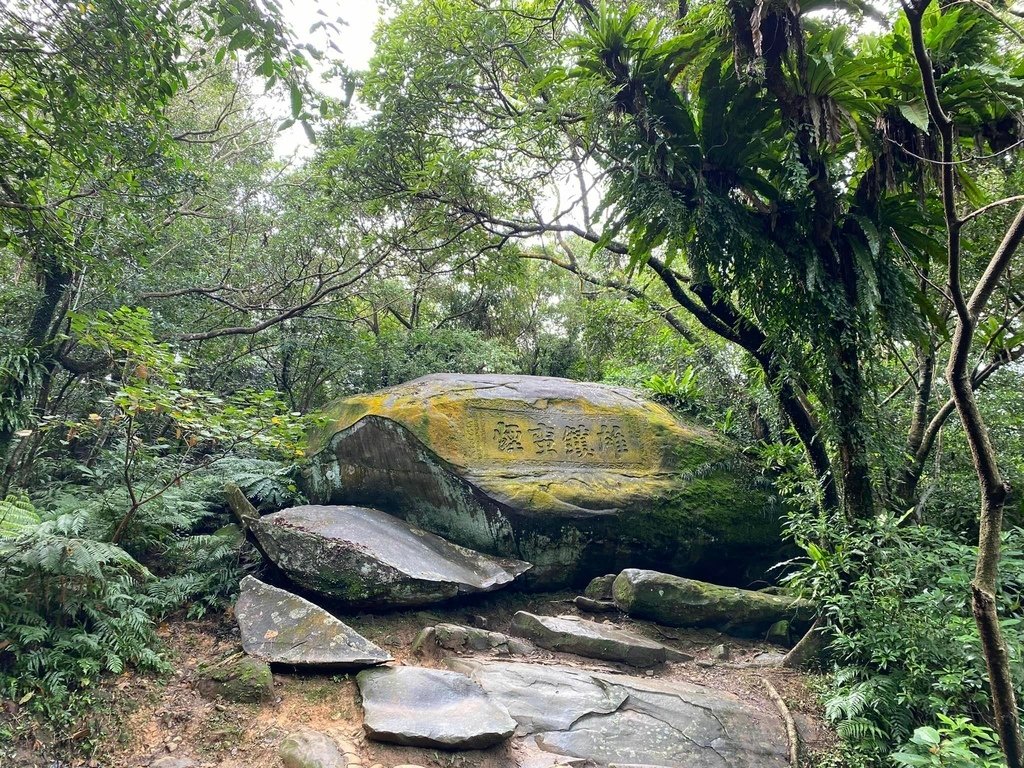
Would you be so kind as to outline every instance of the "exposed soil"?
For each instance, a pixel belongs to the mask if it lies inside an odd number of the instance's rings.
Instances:
[[[364,766],[416,764],[428,768],[511,768],[518,764],[515,741],[487,750],[451,752],[376,744],[363,738],[358,690],[351,675],[314,674],[274,669],[275,701],[260,706],[206,700],[194,688],[196,668],[241,650],[236,626],[230,613],[201,621],[176,621],[160,628],[176,672],[163,679],[129,673],[110,683],[111,705],[99,733],[93,736],[94,751],[65,765],[95,768],[135,768],[166,756],[192,758],[203,768],[281,768],[276,747],[288,732],[309,727],[354,744]],[[397,663],[437,666],[444,664],[442,655],[413,655],[410,647],[421,628],[441,622],[474,625],[505,632],[515,610],[547,614],[579,614],[597,621],[610,620],[623,627],[642,633],[694,656],[691,662],[666,664],[647,674],[626,666],[540,650],[529,660],[538,663],[556,663],[635,675],[651,674],[664,681],[684,680],[731,692],[773,716],[779,716],[764,687],[768,678],[783,696],[799,727],[804,745],[804,766],[816,765],[815,754],[830,749],[834,737],[822,726],[806,676],[765,664],[784,650],[762,642],[735,639],[716,632],[670,629],[612,614],[580,614],[572,603],[573,593],[525,594],[507,592],[483,597],[459,605],[426,610],[344,616],[346,622],[394,655]],[[15,766],[58,766],[23,750]],[[724,643],[729,659],[712,658],[713,649]]]

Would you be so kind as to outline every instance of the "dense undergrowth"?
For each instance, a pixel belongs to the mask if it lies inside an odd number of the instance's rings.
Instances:
[[[88,469],[88,482],[64,482],[32,501],[22,493],[0,500],[0,637],[4,637],[0,668],[0,697],[10,703],[0,723],[0,742],[34,736],[41,726],[49,739],[46,751],[89,751],[91,739],[74,738],[82,722],[103,700],[98,697],[101,680],[131,668],[159,674],[170,670],[156,632],[159,623],[175,616],[195,618],[224,608],[242,576],[260,561],[223,505],[223,487],[227,480],[240,484],[249,497],[267,509],[301,500],[286,465],[255,457],[234,457],[212,465],[163,493],[143,510],[121,546],[110,543],[109,537],[125,507],[126,495],[116,466],[96,465]]]
[[[905,766],[993,767],[1003,765],[994,733],[984,725],[989,717],[986,669],[970,604],[970,580],[973,575],[975,549],[961,536],[931,525],[910,525],[898,518],[889,516],[838,537],[823,530],[820,545],[809,545],[809,563],[792,577],[790,582],[816,596],[828,625],[827,682],[821,692],[825,716],[835,727],[847,753],[842,764],[850,766],[898,765]],[[1020,651],[1024,644],[1024,529],[1013,528],[1004,533],[1000,610],[1017,688],[1024,693],[1024,667]]]

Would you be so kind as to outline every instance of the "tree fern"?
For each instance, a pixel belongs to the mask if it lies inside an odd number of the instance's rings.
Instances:
[[[0,541],[13,539],[29,531],[41,522],[41,518],[26,494],[8,496],[0,501]]]

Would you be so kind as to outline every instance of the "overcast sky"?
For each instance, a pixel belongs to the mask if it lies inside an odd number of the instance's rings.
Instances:
[[[332,37],[342,52],[341,58],[349,68],[364,69],[373,53],[372,35],[380,16],[379,0],[284,0],[286,19],[291,25],[297,39],[310,42],[322,50],[326,49],[326,41],[322,29],[310,34],[310,27],[325,18],[317,12],[322,9],[329,20],[342,19],[346,24]],[[296,152],[302,157],[311,151],[303,129],[297,124],[280,134],[275,146],[276,154],[284,159]],[[278,94],[273,98],[268,98],[263,107],[275,117],[283,120],[289,116],[287,94]],[[326,82],[315,74],[313,79],[316,86],[335,96],[343,95],[337,83]],[[337,52],[326,51],[331,59],[337,58]],[[321,63],[313,61],[314,67],[322,70]]]

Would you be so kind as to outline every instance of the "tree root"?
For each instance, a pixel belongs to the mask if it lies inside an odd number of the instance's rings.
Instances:
[[[768,693],[777,708],[785,723],[789,745],[789,763],[794,768],[798,768],[800,753],[800,741],[797,727],[788,707],[783,699],[771,682],[766,678],[764,683]]]

